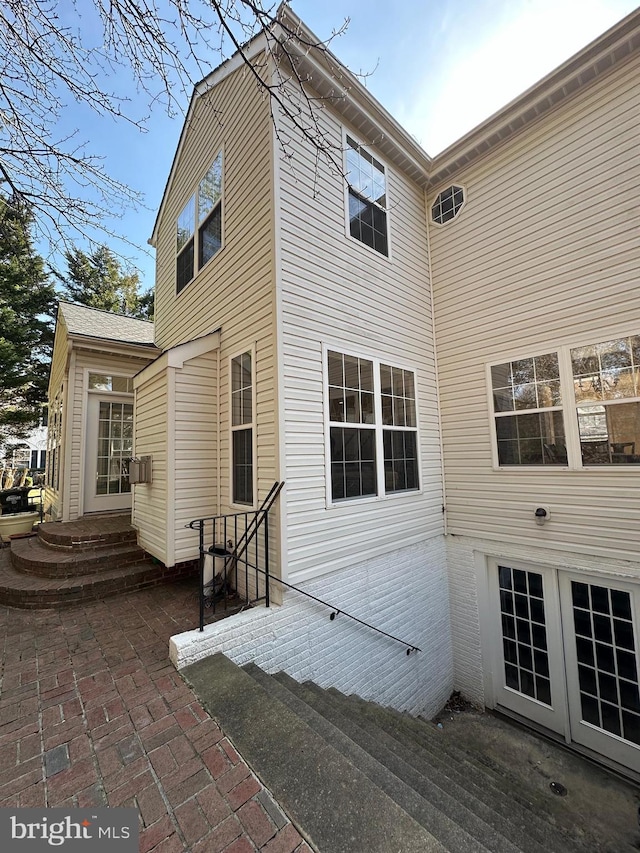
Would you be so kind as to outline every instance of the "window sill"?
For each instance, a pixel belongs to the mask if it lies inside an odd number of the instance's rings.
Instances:
[[[331,510],[335,510],[340,509],[346,506],[362,506],[385,502],[396,499],[408,499],[422,496],[425,492],[421,489],[414,489],[395,492],[383,495],[378,495],[347,498],[333,502],[327,501],[325,505],[326,509]]]

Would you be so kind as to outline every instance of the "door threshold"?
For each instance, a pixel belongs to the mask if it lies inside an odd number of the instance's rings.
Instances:
[[[605,770],[615,777],[625,782],[631,782],[635,784],[640,784],[640,774],[588,748],[573,742],[567,743],[564,737],[502,706],[497,706],[492,709],[486,708],[487,712],[492,714],[534,734],[571,753],[576,754],[593,764]]]

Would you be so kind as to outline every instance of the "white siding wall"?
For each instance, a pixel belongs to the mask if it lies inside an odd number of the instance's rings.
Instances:
[[[220,505],[211,504],[211,490],[185,493],[194,483],[176,483],[176,532],[187,514],[189,519],[242,510],[230,504],[230,464],[229,358],[254,347],[256,367],[258,499],[262,499],[278,476],[276,421],[276,380],[274,330],[273,187],[269,107],[250,76],[239,70],[198,101],[191,117],[157,233],[156,342],[163,350],[219,329],[221,337],[218,385],[219,405],[215,414],[219,439]],[[185,289],[176,297],[176,218],[221,149],[223,153],[223,224],[224,246]],[[210,455],[213,447],[208,422],[200,436],[198,446],[192,445],[188,452],[200,456],[200,465],[210,471],[217,459]],[[208,420],[212,398],[198,416]],[[179,553],[190,553],[179,534]],[[187,453],[186,444],[180,452]]]
[[[132,522],[138,530],[138,543],[145,550],[163,562],[167,563],[167,459],[168,437],[167,433],[168,401],[167,372],[164,371],[136,389],[135,422],[135,452],[137,456],[152,455],[152,484],[133,485],[133,499]]]
[[[633,466],[571,471],[550,468],[492,470],[491,425],[484,365],[554,349],[559,345],[594,343],[640,330],[640,291],[637,286],[640,239],[637,192],[639,171],[638,122],[640,97],[637,57],[633,63],[594,83],[590,88],[452,180],[467,187],[468,203],[457,219],[444,227],[431,229],[432,263],[440,377],[449,532],[526,545],[624,559],[637,559],[640,542],[640,491],[634,486],[638,473]],[[535,525],[533,511],[539,504],[550,506],[551,520],[542,527]],[[565,418],[575,417],[568,405]]]
[[[192,519],[215,514],[217,507],[218,472],[217,467],[218,416],[217,407],[217,351],[188,360],[181,369],[175,371],[175,510],[174,514],[175,534],[175,561],[178,563],[198,557],[198,533],[185,527]]]
[[[346,235],[344,183],[339,175],[316,163],[312,151],[297,148],[295,169],[280,163],[281,258],[280,355],[284,389],[283,412],[287,491],[288,577],[294,582],[349,566],[356,562],[442,533],[442,494],[424,197],[423,191],[394,167],[387,167],[391,258],[386,258]],[[328,509],[326,503],[322,343],[333,348],[416,370],[419,412],[422,494],[399,494],[374,501],[353,500]],[[325,109],[320,117],[332,142],[342,146],[341,124]]]
[[[326,577],[300,585],[305,591],[329,600],[344,610],[422,649],[407,656],[404,646],[358,625],[341,614],[331,622],[328,609],[292,592],[286,593],[283,607],[250,610],[208,626],[203,633],[193,631],[171,638],[171,657],[176,667],[181,668],[203,657],[221,651],[240,665],[253,661],[268,672],[283,670],[299,681],[310,679],[324,687],[333,686],[346,693],[353,693],[398,709],[431,716],[441,709],[452,689],[452,669],[445,561],[443,543],[440,537],[428,542],[400,549]]]

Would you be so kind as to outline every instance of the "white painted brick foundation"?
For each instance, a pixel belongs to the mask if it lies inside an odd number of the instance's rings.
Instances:
[[[268,672],[283,670],[299,681],[311,680],[323,687],[332,687],[414,714],[433,715],[443,706],[453,688],[453,665],[444,538],[439,537],[421,544],[400,549],[342,571],[300,584],[302,589],[422,649],[407,657],[405,647],[366,628],[339,614],[332,622],[327,608],[293,591],[285,592],[283,606],[250,610],[208,626],[204,632],[192,631],[172,637],[170,647],[171,658],[178,669],[216,652],[222,652],[240,665],[252,661]]]

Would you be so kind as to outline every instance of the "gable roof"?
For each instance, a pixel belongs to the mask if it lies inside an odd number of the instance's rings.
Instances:
[[[69,335],[88,337],[96,339],[154,347],[154,324],[151,322],[63,301],[59,302],[59,314],[64,319]]]
[[[263,29],[195,85],[149,242],[155,248],[159,225],[176,172],[180,156],[197,101],[225,79],[254,60],[262,52],[270,49],[273,60],[280,60],[282,56],[274,51],[273,44],[279,42],[286,44],[281,55],[288,55],[295,63],[299,79],[309,79],[314,89],[344,120],[352,125],[362,137],[361,142],[376,145],[386,158],[408,174],[419,185],[426,187],[431,159],[417,142],[328,48],[313,50],[308,45],[322,46],[323,42],[314,34],[283,0],[274,15],[275,22],[270,29],[272,43]]]

